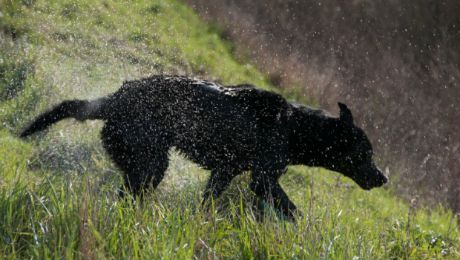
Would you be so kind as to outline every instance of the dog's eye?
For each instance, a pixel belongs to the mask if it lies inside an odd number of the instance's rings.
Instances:
[[[369,159],[367,160],[371,160],[373,155],[373,151],[371,150],[367,152],[366,153],[364,158]]]
[[[363,163],[366,159],[366,157],[364,153],[357,153],[352,156],[347,156],[346,158],[347,162],[351,163],[352,164],[359,164]]]
[[[345,159],[345,161],[351,164],[353,163],[353,160],[351,156],[346,156]]]

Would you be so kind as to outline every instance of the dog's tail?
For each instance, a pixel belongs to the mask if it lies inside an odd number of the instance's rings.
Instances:
[[[23,138],[35,133],[36,132],[41,131],[45,129],[51,125],[63,119],[70,118],[74,118],[80,121],[83,121],[89,119],[95,119],[104,120],[107,116],[103,108],[107,105],[108,99],[107,97],[102,98],[90,101],[86,100],[66,100],[40,115],[26,127],[22,131],[19,136]]]

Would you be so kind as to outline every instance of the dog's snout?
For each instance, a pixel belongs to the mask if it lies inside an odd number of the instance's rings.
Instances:
[[[387,176],[383,175],[383,183],[386,184],[389,180]]]
[[[377,170],[379,174],[380,178],[379,178],[382,185],[387,183],[389,179],[388,178],[378,167]]]

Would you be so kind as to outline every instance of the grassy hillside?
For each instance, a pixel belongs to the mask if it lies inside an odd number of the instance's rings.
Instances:
[[[291,167],[281,183],[303,213],[294,224],[277,219],[273,213],[260,222],[255,220],[257,213],[252,210],[253,195],[246,188],[248,176],[244,175],[237,179],[223,198],[215,202],[213,212],[205,212],[199,207],[201,192],[209,174],[174,153],[164,183],[142,203],[116,199],[115,193],[121,182],[118,172],[105,155],[98,138],[101,122],[77,123],[71,120],[58,123],[47,132],[26,141],[16,139],[15,134],[27,121],[47,107],[65,98],[92,98],[114,91],[123,81],[156,73],[173,73],[193,75],[226,83],[250,82],[267,89],[272,89],[265,76],[243,61],[232,56],[232,44],[222,40],[218,29],[203,22],[182,2],[157,0],[146,3],[142,1],[104,2],[82,1],[14,1],[0,0],[0,241],[0,257],[5,258],[42,258],[46,257],[85,258],[248,258],[284,257],[293,258],[452,258],[460,257],[459,237],[460,229],[452,213],[442,208],[426,209],[418,207],[415,197],[410,206],[393,196],[391,186],[368,192],[360,190],[355,184],[335,173],[304,167]]]

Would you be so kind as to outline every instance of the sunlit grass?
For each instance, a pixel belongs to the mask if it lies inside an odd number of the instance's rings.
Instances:
[[[79,1],[71,2],[49,1],[0,1],[7,11],[2,10],[0,52],[2,74],[1,89],[21,86],[12,98],[2,98],[0,105],[0,118],[2,126],[0,133],[0,255],[4,258],[193,258],[345,258],[385,259],[392,258],[459,258],[459,227],[453,213],[443,208],[423,209],[414,201],[411,205],[396,198],[389,187],[366,192],[347,179],[325,170],[293,166],[280,181],[302,213],[294,223],[279,220],[270,208],[266,209],[267,217],[259,221],[260,213],[252,208],[254,196],[247,188],[248,174],[239,177],[221,199],[215,202],[212,211],[201,210],[201,195],[208,173],[172,152],[170,165],[164,181],[154,193],[147,194],[145,201],[118,200],[116,194],[121,182],[119,173],[103,151],[98,136],[101,122],[77,123],[71,120],[58,123],[47,132],[26,141],[16,139],[15,134],[28,120],[47,107],[66,98],[93,98],[114,91],[125,80],[160,73],[187,74],[217,80],[227,84],[250,82],[264,88],[271,88],[265,77],[252,66],[238,61],[232,56],[230,43],[221,40],[219,30],[202,22],[184,3],[176,1]],[[11,79],[25,64],[31,68],[22,85],[10,85]],[[16,28],[15,41],[7,33]]]
[[[20,257],[115,257],[176,258],[207,257],[264,258],[268,257],[347,258],[436,257],[445,256],[455,258],[458,254],[458,226],[451,213],[438,209],[432,211],[412,208],[398,200],[387,190],[363,191],[347,180],[336,179],[329,173],[318,169],[292,168],[281,181],[303,213],[294,223],[279,220],[268,208],[268,217],[260,221],[255,220],[257,214],[251,207],[253,196],[247,190],[247,177],[239,178],[222,199],[215,201],[214,206],[217,211],[206,211],[200,208],[200,193],[205,181],[198,178],[177,188],[169,186],[181,181],[167,176],[165,184],[153,193],[147,194],[144,201],[119,200],[115,194],[120,181],[115,174],[90,172],[82,174],[35,171],[27,171],[28,148],[6,167],[2,160],[3,172],[7,174],[0,193],[1,224],[0,235],[4,242],[0,248],[3,256]],[[182,171],[169,170],[168,175],[185,175],[184,179],[191,178],[185,167]],[[196,167],[189,165],[193,173]]]

